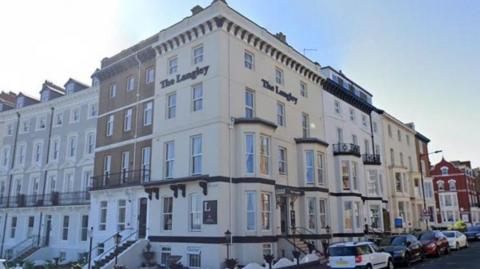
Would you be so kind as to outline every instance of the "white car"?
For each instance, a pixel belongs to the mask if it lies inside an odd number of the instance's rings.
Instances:
[[[5,269],[6,268],[5,264],[6,260],[4,259],[0,259],[0,269]]]
[[[456,231],[443,231],[442,233],[447,237],[449,245],[449,248],[454,250],[458,250],[465,247],[468,247],[468,242],[467,238],[463,233]]]
[[[329,264],[330,268],[351,268],[374,269],[381,269],[385,268],[390,269],[394,268],[391,255],[381,249],[372,242],[350,242],[346,243],[338,243],[330,246],[328,250],[329,258]]]

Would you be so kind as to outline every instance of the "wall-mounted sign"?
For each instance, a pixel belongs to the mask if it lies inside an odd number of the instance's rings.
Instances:
[[[269,83],[270,82],[262,78],[263,87],[285,98],[287,101],[292,102],[296,105],[298,100],[297,97],[293,96],[291,92],[287,92],[280,89],[279,89],[277,85],[274,86]]]
[[[217,200],[211,200],[207,201],[204,201],[203,204],[203,224],[217,224]]]
[[[197,77],[201,75],[205,76],[208,72],[209,66],[205,66],[203,67],[198,67],[194,70],[188,73],[182,74],[184,75],[179,74],[175,77],[177,78],[166,79],[160,82],[161,88],[163,88],[171,86],[175,84],[189,79],[194,81]]]
[[[401,218],[395,218],[394,222],[395,226],[395,228],[403,228],[403,219]]]

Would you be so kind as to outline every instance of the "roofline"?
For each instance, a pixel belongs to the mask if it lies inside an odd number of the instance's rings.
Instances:
[[[425,136],[420,133],[421,132],[416,132],[415,136],[419,139],[426,143],[429,143],[431,140]]]
[[[341,73],[334,68],[328,65],[329,66],[321,67],[321,69],[330,69],[341,76],[349,81],[353,84],[367,93],[371,97],[373,97],[373,94],[372,94],[361,86],[357,84],[357,83],[346,76],[343,72]]]

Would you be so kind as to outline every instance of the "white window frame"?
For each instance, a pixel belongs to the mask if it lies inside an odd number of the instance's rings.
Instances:
[[[167,65],[168,74],[174,74],[178,72],[178,57],[176,56],[174,56],[168,59],[168,67]]]
[[[133,108],[128,108],[130,109],[125,110],[124,114],[123,129],[124,132],[127,132],[132,130],[132,122],[133,112]]]
[[[192,98],[192,104],[191,106],[192,112],[202,111],[203,109],[203,84],[201,83],[199,83],[192,86],[191,94]],[[197,94],[199,91],[199,95]]]
[[[275,69],[275,82],[280,85],[284,85],[284,74],[283,70],[277,67]]]
[[[285,104],[281,102],[277,102],[277,124],[280,126],[286,126],[285,108]]]
[[[255,162],[256,164],[255,157],[255,133],[245,133],[245,168],[246,174],[254,174],[255,172]],[[251,138],[251,144],[249,140],[249,139]]]
[[[126,228],[127,208],[126,203],[127,205],[126,200],[123,199],[119,199],[117,202],[117,231],[120,232],[125,230]]]
[[[131,75],[127,77],[126,90],[127,92],[132,91],[134,91],[136,88],[136,79],[134,75]]]
[[[153,119],[153,102],[150,101],[150,102],[145,103],[143,117],[143,124],[144,126],[148,126],[152,125]]]
[[[106,201],[100,201],[99,206],[99,231],[105,231],[107,227],[108,211],[108,202]]]
[[[116,83],[112,83],[109,88],[109,97],[111,98],[115,98],[117,93],[117,87]]]
[[[175,118],[176,114],[176,92],[174,92],[167,95],[167,114],[166,112],[167,119],[170,119]]]
[[[280,175],[287,175],[288,171],[287,152],[287,148],[280,146],[279,145],[278,152],[278,171]]]
[[[256,191],[246,191],[245,196],[246,216],[245,221],[246,219],[245,228],[246,226],[246,231],[256,231],[256,227],[257,223],[256,224],[257,215],[256,217],[257,202]],[[253,199],[250,204],[249,198]],[[251,222],[250,224],[248,223]]]
[[[189,230],[192,232],[200,232],[202,229],[202,216],[203,202],[202,195],[198,193],[194,193],[189,195]]]
[[[246,88],[245,93],[245,117],[248,118],[254,118],[255,116],[255,93],[252,89],[248,88]],[[251,104],[249,103],[250,101],[249,97],[250,99],[251,97]]]
[[[190,137],[190,147],[191,159],[190,157],[191,163],[191,167],[190,169],[191,175],[200,175],[202,172],[203,166],[202,162],[203,148],[203,140],[202,135],[198,134],[200,135],[195,135]],[[195,145],[195,141],[199,141],[200,145],[199,146],[199,151],[196,152]],[[199,160],[199,167],[196,166],[196,161],[197,157]]]
[[[165,160],[164,162],[165,166],[165,170],[164,174],[165,178],[173,178],[174,176],[175,153],[175,146],[174,141],[168,141],[164,143],[165,153]]]
[[[155,82],[155,67],[153,66],[151,66],[147,68],[145,72],[145,82],[146,84],[150,84]]]
[[[304,164],[305,170],[305,182],[307,185],[311,185],[315,184],[315,151],[313,150],[305,150],[304,153],[305,160]]]
[[[265,135],[260,135],[260,173],[264,175],[270,175],[271,173],[271,139],[269,136]],[[262,161],[264,164],[263,168],[262,166]]]
[[[271,193],[265,192],[261,192],[261,224],[262,230],[266,231],[271,230],[272,226],[272,197]]]
[[[254,70],[254,54],[249,51],[245,50],[244,53],[244,67],[251,70]],[[250,60],[247,58],[250,57]]]
[[[192,53],[193,63],[194,65],[202,63],[204,60],[204,50],[203,45],[198,45],[192,49]],[[196,53],[199,52],[199,54]]]
[[[111,136],[113,135],[114,123],[114,115],[112,114],[110,115],[108,115],[106,125],[106,136]]]

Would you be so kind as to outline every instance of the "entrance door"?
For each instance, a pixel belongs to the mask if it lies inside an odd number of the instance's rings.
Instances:
[[[46,231],[45,242],[45,246],[49,246],[49,243],[51,231],[51,220],[52,216],[51,215],[47,215],[46,220]]]
[[[140,201],[139,210],[138,221],[139,219],[138,230],[138,234],[139,238],[145,238],[146,234],[146,229],[147,225],[146,220],[147,222],[147,198],[141,198]]]
[[[280,214],[281,218],[280,223],[281,221],[281,232],[283,235],[287,235],[288,233],[288,205],[287,198],[285,197],[280,197]]]

